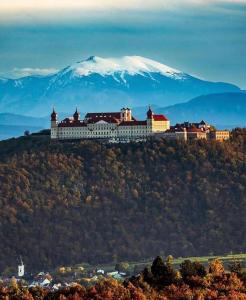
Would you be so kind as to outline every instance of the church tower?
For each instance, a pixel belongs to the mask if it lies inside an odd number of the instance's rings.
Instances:
[[[51,114],[51,139],[55,139],[58,138],[58,115],[55,111],[53,107],[53,110]]]
[[[121,114],[121,120],[125,122],[126,121],[132,121],[132,114],[131,109],[127,108],[122,108],[121,111],[120,116]]]
[[[18,266],[18,277],[23,277],[25,273],[24,265],[21,257],[20,260],[20,264]]]
[[[80,119],[80,114],[77,109],[77,108],[76,106],[76,110],[73,116],[75,122],[78,122]]]
[[[152,133],[153,129],[152,131],[154,119],[154,114],[150,106],[149,107],[149,108],[147,112],[147,129],[148,133]]]

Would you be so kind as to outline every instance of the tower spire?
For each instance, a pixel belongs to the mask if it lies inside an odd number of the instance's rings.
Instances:
[[[79,114],[78,110],[76,106],[76,110],[73,116],[74,117],[74,121],[79,121],[80,117],[80,112]]]
[[[51,121],[57,121],[57,114],[53,105],[53,110],[51,114]]]
[[[153,114],[154,114],[152,110],[150,105],[149,104],[149,108],[147,112],[147,117],[148,119],[152,119],[153,118]]]

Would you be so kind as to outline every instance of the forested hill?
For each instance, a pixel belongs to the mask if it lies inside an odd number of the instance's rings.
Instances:
[[[46,269],[50,267],[85,262],[93,263],[147,258],[159,255],[187,256],[246,251],[246,130],[238,129],[233,132],[232,140],[224,143],[200,141],[187,143],[160,140],[143,143],[109,145],[86,141],[75,143],[50,143],[49,139],[29,136],[0,142],[0,272],[8,266],[15,266],[18,255],[22,256],[29,269]]]

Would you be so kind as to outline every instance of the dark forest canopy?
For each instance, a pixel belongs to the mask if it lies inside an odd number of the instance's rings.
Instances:
[[[84,262],[96,263],[126,260],[134,260],[162,255],[186,256],[228,253],[232,252],[246,252],[246,129],[238,129],[233,132],[231,140],[223,143],[208,141],[179,142],[162,140],[139,143],[111,145],[88,141],[73,143],[51,143],[47,137],[29,136],[0,142],[0,272],[8,266],[15,266],[17,259],[21,254],[29,269],[39,269]]]

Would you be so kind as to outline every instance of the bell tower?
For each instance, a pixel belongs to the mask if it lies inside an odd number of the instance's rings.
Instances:
[[[56,126],[58,123],[58,115],[55,111],[54,107],[53,110],[51,114],[51,127],[56,127]]]
[[[20,264],[18,266],[18,277],[23,277],[25,273],[25,270],[23,262],[21,256],[20,259]]]
[[[124,121],[131,121],[132,119],[132,114],[131,109],[127,108],[122,108],[121,111],[121,120]]]
[[[54,139],[58,137],[58,114],[56,113],[54,107],[53,110],[51,114],[51,139]]]
[[[73,116],[75,122],[78,122],[80,119],[80,114],[77,109],[77,108],[76,106],[76,110]]]
[[[147,112],[147,129],[148,133],[152,133],[153,129],[152,131],[154,119],[154,114],[150,106],[149,107],[149,108]]]

